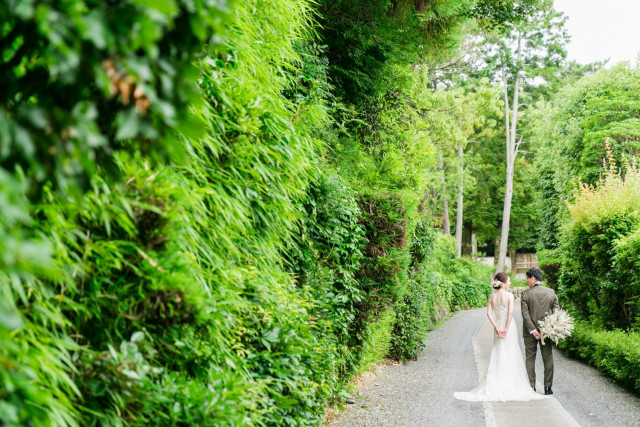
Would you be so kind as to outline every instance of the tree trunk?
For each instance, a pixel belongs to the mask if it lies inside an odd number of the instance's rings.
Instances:
[[[441,170],[442,196],[443,218],[443,232],[446,236],[451,234],[450,227],[449,211],[448,206],[448,201],[446,187],[446,181],[443,155],[444,154],[440,153],[439,158],[439,163]]]
[[[443,205],[443,232],[446,236],[451,234],[450,227],[449,215],[448,206],[448,200],[445,196],[442,203]]]
[[[508,245],[508,238],[510,223],[510,215],[513,192],[513,165],[507,165],[507,175],[505,192],[503,214],[499,250],[499,255],[496,268],[496,272],[504,272]]]
[[[513,249],[509,251],[509,255],[511,262],[511,266],[510,271],[512,274],[516,274],[517,272],[517,265],[516,261],[517,257],[516,251],[517,250]]]
[[[494,265],[497,265],[498,260],[500,256],[500,252],[499,252],[501,236],[499,232],[498,235],[496,237],[494,249]],[[496,269],[496,272],[498,272],[501,270]]]
[[[512,106],[511,124],[509,124],[509,113],[510,107],[508,99],[508,81],[506,71],[503,71],[504,85],[505,118],[506,132],[506,179],[502,226],[499,254],[496,268],[496,272],[504,272],[507,252],[510,222],[510,215],[513,192],[513,184],[515,161],[518,151],[519,143],[516,143],[517,129],[517,120],[519,104],[520,76],[519,72],[516,72],[514,84],[514,88]],[[516,62],[520,61],[521,49],[521,38],[519,35],[518,40],[518,48],[516,58]]]
[[[458,164],[459,178],[458,193],[456,213],[456,238],[457,256],[461,258],[462,252],[463,219],[463,200],[464,180],[463,157],[463,149],[462,142],[458,142]]]
[[[472,260],[476,261],[478,257],[477,246],[477,238],[474,232],[471,236],[471,254]]]
[[[472,240],[471,242],[473,231],[473,223],[464,221],[463,224],[462,247],[462,256],[471,255],[471,246]]]

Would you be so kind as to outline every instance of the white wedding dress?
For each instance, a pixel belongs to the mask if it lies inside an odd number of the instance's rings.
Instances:
[[[519,336],[512,318],[506,337],[500,339],[495,331],[487,369],[477,386],[469,392],[455,392],[454,397],[461,400],[472,401],[526,401],[544,399],[546,396],[534,392],[530,386],[523,358],[519,344]],[[508,314],[508,300],[511,296],[504,294],[492,296],[493,304],[493,316],[500,331],[506,327]]]

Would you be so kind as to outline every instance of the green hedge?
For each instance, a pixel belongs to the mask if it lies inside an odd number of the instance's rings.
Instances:
[[[569,355],[586,361],[624,385],[631,388],[640,393],[640,333],[636,332],[610,331],[599,330],[588,324],[577,322],[571,336],[565,340],[560,342],[559,347]]]
[[[191,113],[204,103],[198,87],[199,72],[193,60],[210,41],[211,54],[217,54],[231,9],[226,1],[208,4],[189,1],[148,2],[128,1],[118,2],[7,1],[0,10],[1,55],[0,126],[0,331],[0,423],[8,425],[75,425],[165,422],[175,415],[191,421],[189,406],[208,400],[223,384],[195,392],[197,380],[184,374],[173,375],[170,366],[161,377],[156,368],[166,354],[158,355],[180,325],[200,322],[202,285],[191,276],[190,257],[163,237],[181,235],[166,232],[180,215],[174,204],[180,198],[173,175],[159,166],[164,161],[182,159],[185,151],[175,132],[201,137],[206,127]],[[233,392],[224,405],[239,398]],[[240,423],[245,417],[230,414]],[[162,275],[152,262],[166,271]],[[180,397],[188,402],[180,407]]]
[[[414,358],[422,347],[427,326],[455,308],[479,305],[481,292],[477,266],[455,259],[450,239],[439,242],[430,228],[418,223],[417,207],[423,197],[433,146],[412,126],[411,102],[393,103],[376,94],[381,112],[358,115],[332,98],[325,47],[317,41],[314,19],[325,4],[296,0],[197,3],[189,0],[100,2],[11,1],[0,12],[3,56],[0,125],[0,423],[8,425],[319,425],[326,405],[340,396],[346,380],[384,357]],[[337,141],[353,150],[366,140],[371,157],[354,165],[370,179],[365,185],[349,181],[350,174],[338,164],[325,149]],[[411,42],[422,44],[435,33],[447,40],[467,13],[453,6],[448,17],[425,13],[438,29]],[[392,80],[373,74],[381,89],[415,75],[406,56],[388,66]],[[395,48],[406,32],[385,24]],[[416,35],[425,23],[409,8]],[[412,91],[427,95],[417,81]]]
[[[444,236],[432,229],[418,226],[413,246],[414,259],[422,260],[410,273],[409,279],[406,283],[406,293],[396,306],[397,320],[395,324],[391,350],[389,355],[394,358],[404,360],[415,360],[423,349],[428,328],[453,311],[485,306],[491,290],[489,285],[492,269],[463,258],[456,258],[455,243],[450,236]],[[419,246],[419,250],[414,247]]]
[[[432,270],[441,272],[452,284],[452,298],[449,303],[452,310],[467,309],[485,306],[491,291],[489,283],[493,271],[492,267],[455,256],[456,251],[455,242],[452,236],[439,235],[437,239],[433,255],[426,264]]]
[[[395,359],[408,360],[415,360],[424,347],[428,328],[432,326],[453,311],[482,307],[486,306],[487,300],[490,293],[490,287],[487,280],[482,281],[477,278],[468,277],[462,280],[457,278],[451,279],[438,271],[431,271],[423,267],[414,273],[414,277],[408,281],[408,290],[403,300],[396,305],[397,318],[392,339],[392,346],[389,355]]]
[[[185,27],[196,26],[209,38],[212,30],[200,20],[218,19],[182,3],[193,15],[180,10],[149,13],[146,8],[123,4],[136,14],[127,17],[151,25],[150,50],[156,42],[162,44],[152,56],[122,60],[150,72],[149,91],[157,85],[169,96],[197,95],[197,102],[190,102],[202,138],[180,125],[187,115],[185,101],[154,97],[147,116],[135,116],[132,123],[112,122],[121,109],[134,116],[137,110],[123,106],[117,95],[95,94],[93,83],[71,82],[82,90],[80,101],[93,100],[114,109],[100,114],[100,123],[117,141],[100,149],[109,151],[107,160],[91,154],[91,143],[65,143],[70,152],[57,152],[52,165],[45,159],[56,150],[55,134],[49,140],[34,130],[43,165],[73,173],[55,175],[72,187],[72,180],[88,180],[69,198],[53,186],[59,179],[36,185],[18,169],[5,173],[1,170],[3,207],[0,213],[3,256],[1,262],[0,357],[3,361],[0,422],[10,425],[154,425],[197,424],[234,425],[319,423],[337,370],[326,334],[320,333],[314,296],[308,288],[297,288],[282,256],[297,227],[307,187],[317,174],[320,141],[316,132],[329,121],[321,94],[322,82],[310,85],[282,69],[308,70],[294,41],[309,38],[310,10],[305,2],[283,1],[237,6],[220,49],[227,52],[219,57],[212,49],[193,76],[177,66],[193,72],[194,52],[203,46]],[[188,154],[179,162],[164,166],[157,162],[169,148]],[[143,59],[153,58],[166,66],[158,74],[146,69]],[[32,187],[38,187],[42,203],[29,203],[26,197]],[[99,16],[100,11],[81,9],[78,22]],[[171,28],[180,32],[175,43],[163,38]],[[113,16],[123,32],[136,28]],[[122,39],[122,49],[140,48],[139,44]],[[98,169],[85,173],[77,167],[88,164]],[[96,83],[91,66],[85,77]],[[35,18],[55,16],[40,10]],[[118,140],[121,124],[128,133]],[[160,132],[170,132],[171,138],[162,140]],[[162,115],[180,114],[172,121]],[[139,131],[146,137],[136,140]]]
[[[584,185],[577,189],[574,202],[567,204],[570,218],[564,226],[561,252],[563,263],[559,281],[559,296],[566,298],[577,316],[607,329],[625,329],[638,327],[637,317],[640,312],[640,287],[635,273],[640,246],[637,231],[640,227],[640,171],[631,165],[623,175],[614,165],[610,165],[604,176],[596,187]]]
[[[366,297],[355,277],[359,268],[365,243],[364,231],[359,223],[361,213],[356,202],[354,193],[338,175],[330,174],[322,177],[309,188],[305,205],[305,214],[300,221],[300,232],[287,250],[287,255],[298,287],[307,290],[313,304],[310,310],[317,323],[314,334],[325,339],[323,353],[326,359],[331,360],[332,366],[325,374],[332,396],[340,395],[343,386],[360,364],[359,357],[363,334],[357,333],[356,325],[357,305]]]

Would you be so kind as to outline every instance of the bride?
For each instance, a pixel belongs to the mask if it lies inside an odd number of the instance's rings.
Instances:
[[[454,398],[470,401],[526,401],[546,398],[544,396],[535,392],[530,386],[517,336],[516,328],[513,321],[514,295],[506,290],[510,288],[510,278],[504,273],[497,273],[492,284],[495,290],[489,298],[487,308],[487,315],[495,331],[487,369],[477,386],[469,392],[454,392]]]

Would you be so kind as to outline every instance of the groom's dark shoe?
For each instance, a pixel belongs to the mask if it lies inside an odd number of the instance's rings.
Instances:
[[[550,387],[545,387],[545,391],[544,394],[547,395],[552,395],[553,393],[552,388]]]
[[[535,386],[532,386],[533,391],[535,392],[536,390]]]

